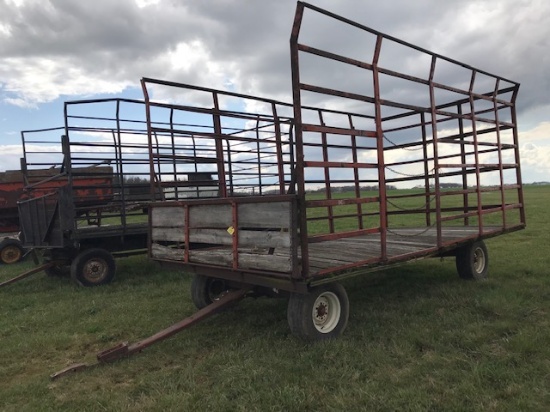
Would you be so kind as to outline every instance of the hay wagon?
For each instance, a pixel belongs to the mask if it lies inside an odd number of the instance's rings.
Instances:
[[[146,78],[142,79],[148,123],[151,191],[160,191],[189,172],[204,173],[214,178],[202,183],[210,185],[208,195],[192,199],[176,188],[168,200],[152,202],[149,212],[149,257],[157,261],[178,266],[194,273],[191,297],[198,308],[207,307],[226,289],[250,289],[260,294],[289,296],[288,321],[294,334],[310,339],[321,339],[339,335],[347,325],[349,303],[339,279],[386,268],[420,258],[454,256],[459,276],[475,280],[487,276],[489,257],[484,239],[525,228],[515,103],[520,84],[413,45],[311,5],[299,2],[290,41],[293,97],[292,105],[257,97]],[[325,47],[310,29],[320,24],[349,32],[348,42],[361,42],[360,54],[354,55],[343,43],[341,53],[333,43]],[[172,96],[172,103],[151,96]]]
[[[110,282],[115,274],[115,257],[145,252],[147,242],[147,202],[151,201],[148,182],[140,177],[148,174],[148,154],[143,106],[143,102],[125,99],[100,99],[65,102],[65,126],[61,128],[47,129],[22,132],[23,152],[21,167],[25,180],[25,199],[18,201],[18,211],[21,229],[21,239],[23,246],[36,251],[48,275],[70,274],[77,283],[88,287]]]

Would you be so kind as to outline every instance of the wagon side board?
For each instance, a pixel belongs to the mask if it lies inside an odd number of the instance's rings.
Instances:
[[[217,200],[196,200],[160,203],[151,207],[151,238],[150,255],[153,259],[179,262],[195,266],[213,266],[233,270],[255,270],[269,272],[272,276],[288,278],[299,272],[299,263],[297,257],[297,238],[294,214],[295,214],[294,199],[285,196],[281,199],[273,199],[269,202],[262,198],[251,197]]]

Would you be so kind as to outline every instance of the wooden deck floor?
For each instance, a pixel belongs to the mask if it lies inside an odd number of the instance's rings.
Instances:
[[[358,262],[381,257],[381,243],[379,234],[372,234],[363,236],[313,243],[309,243],[309,258],[310,270],[312,274],[332,268],[350,265]],[[437,229],[433,227],[428,229],[422,228],[392,229],[387,235],[387,253],[389,259],[415,254],[420,255],[429,250],[437,247]],[[477,227],[442,228],[443,244],[461,241],[475,235],[478,231]],[[498,227],[485,228],[485,231],[499,231]]]
[[[380,234],[372,234],[354,237],[309,243],[309,275],[325,274],[333,270],[340,270],[345,267],[369,260],[373,260],[371,264],[376,265],[381,256]],[[436,228],[423,228],[392,229],[387,236],[387,252],[389,260],[407,260],[437,252],[437,235]],[[287,249],[275,248],[273,255],[264,248],[256,249],[239,249],[239,264],[242,269],[253,269],[280,272],[280,276],[288,278],[291,268],[291,260]],[[213,249],[196,250],[190,251],[190,261],[196,263],[230,266],[233,258],[231,247],[221,247]],[[465,241],[477,235],[478,227],[449,227],[442,229],[443,245],[451,245]],[[170,259],[183,260],[183,251],[167,250],[161,253],[168,253]],[[503,227],[484,227],[484,234],[488,235],[501,232]]]

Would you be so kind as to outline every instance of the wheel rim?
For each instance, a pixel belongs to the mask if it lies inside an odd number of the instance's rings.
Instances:
[[[324,292],[318,296],[314,303],[312,314],[314,326],[320,333],[329,333],[335,329],[339,322],[341,314],[341,306],[339,298],[332,292]]]
[[[91,259],[87,261],[83,268],[83,275],[86,280],[90,282],[99,282],[107,276],[108,272],[108,265],[106,261],[99,258],[94,258],[96,259]]]
[[[484,271],[486,263],[486,257],[484,252],[483,249],[479,247],[475,249],[474,254],[474,269],[478,275]]]
[[[19,247],[11,245],[7,245],[1,252],[1,259],[4,263],[9,264],[15,263],[19,261],[22,255],[21,249]]]

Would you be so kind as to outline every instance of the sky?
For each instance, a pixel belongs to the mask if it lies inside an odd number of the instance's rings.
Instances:
[[[294,0],[103,0],[85,1],[63,0],[0,0],[0,170],[18,169],[21,155],[20,131],[61,126],[63,122],[63,102],[67,100],[112,97],[143,98],[139,81],[143,76],[267,97],[291,102],[291,88],[289,40],[296,4]],[[521,83],[517,106],[523,182],[550,181],[550,27],[548,23],[550,4],[547,0],[388,0],[381,2],[362,0],[309,0],[313,4],[385,33],[508,79]],[[321,24],[310,26],[310,37],[342,42],[349,49],[361,50],[361,42],[346,38],[346,32]]]

